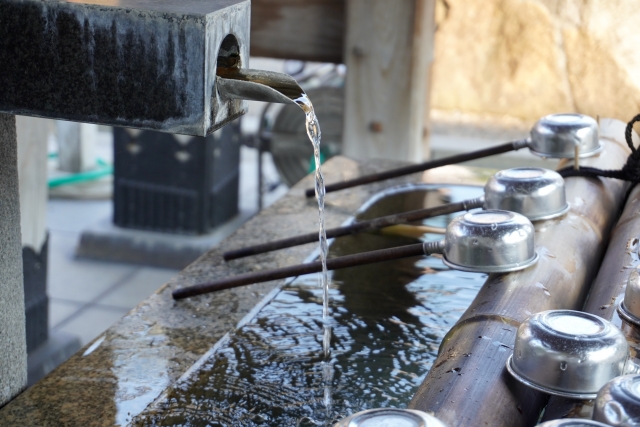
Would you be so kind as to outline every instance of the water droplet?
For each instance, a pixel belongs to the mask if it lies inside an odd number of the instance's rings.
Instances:
[[[565,371],[567,368],[567,362],[563,361],[560,364],[560,369],[561,371]]]
[[[497,229],[497,225],[496,223],[492,223],[491,225],[491,229],[495,231]]]

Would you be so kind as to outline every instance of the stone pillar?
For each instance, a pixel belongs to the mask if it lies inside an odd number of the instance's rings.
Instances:
[[[56,121],[59,156],[59,169],[68,172],[77,173],[89,170],[95,168],[95,157],[94,148],[98,133],[98,126],[94,124],[69,122],[67,121]]]
[[[22,249],[20,227],[19,196],[17,161],[17,144],[15,115],[0,114],[0,407],[6,403],[24,389],[27,379],[27,365],[22,262]]]
[[[51,120],[33,117],[16,116],[19,188],[22,243],[27,349],[29,354],[45,342],[48,336],[48,299],[46,291],[47,283],[47,252],[48,244],[46,224],[46,217],[48,197],[47,144],[48,135],[53,124]]]

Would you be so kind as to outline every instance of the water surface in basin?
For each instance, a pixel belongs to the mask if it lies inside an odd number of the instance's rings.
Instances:
[[[374,407],[406,407],[436,357],[440,341],[470,303],[484,282],[487,275],[449,270],[437,257],[416,257],[335,271],[331,276],[331,294],[333,319],[332,362],[335,369],[332,384],[333,405],[328,415],[323,404],[322,347],[322,294],[315,275],[300,276],[286,286],[248,322],[229,336],[228,340],[192,375],[175,385],[158,401],[136,419],[134,425],[181,426],[295,426],[328,425],[354,412]],[[441,203],[444,195],[447,201],[457,201],[478,196],[482,189],[470,187],[447,187],[444,191],[425,187],[383,197],[370,204],[360,217],[367,218]],[[414,239],[378,234],[363,234],[337,239],[330,247],[330,257],[412,243]],[[440,217],[424,221],[427,225],[444,227],[451,217]],[[439,239],[443,236],[425,235],[428,240]]]

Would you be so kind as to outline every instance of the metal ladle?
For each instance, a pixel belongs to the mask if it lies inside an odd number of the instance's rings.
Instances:
[[[597,421],[575,418],[568,418],[566,419],[561,419],[548,421],[538,425],[537,427],[609,427],[608,425]]]
[[[447,427],[444,423],[430,414],[418,410],[391,408],[378,408],[361,411],[351,415],[341,420],[332,427],[390,427],[394,426],[411,427]]]
[[[602,149],[598,136],[598,124],[593,118],[581,114],[567,113],[548,115],[540,119],[531,130],[530,137],[489,148],[461,154],[445,158],[403,167],[324,186],[326,193],[416,173],[447,165],[456,164],[516,150],[528,147],[533,154],[546,158],[575,158],[575,167],[578,167],[579,158],[589,157],[599,153]],[[305,193],[307,197],[315,197],[315,189],[307,189]]]
[[[499,210],[470,212],[451,221],[446,230],[445,239],[437,242],[428,242],[327,259],[327,269],[332,270],[421,255],[442,254],[446,264],[452,268],[466,271],[495,273],[521,270],[534,264],[538,258],[534,245],[534,227],[526,217],[517,213]],[[322,271],[322,264],[318,261],[277,269],[245,274],[174,290],[172,294],[175,300],[225,289]]]
[[[349,225],[326,230],[327,239],[369,231],[457,212],[479,208],[507,210],[522,214],[532,221],[544,220],[560,216],[566,213],[569,207],[566,201],[564,179],[556,172],[541,168],[526,167],[509,169],[498,172],[488,180],[484,188],[484,196],[430,208],[417,210],[353,223]],[[228,251],[222,255],[226,261],[318,241],[318,233],[314,232]]]
[[[532,315],[519,326],[515,342],[513,354],[507,361],[507,369],[512,376],[523,384],[545,393],[575,399],[593,399],[602,386],[615,377],[624,374],[629,356],[629,347],[622,332],[615,325],[593,314],[571,310],[549,310]]]
[[[601,388],[597,395],[594,407],[593,420],[601,422],[610,425],[624,427],[631,427],[640,425],[640,375],[633,374],[631,375],[619,376],[610,381]]]

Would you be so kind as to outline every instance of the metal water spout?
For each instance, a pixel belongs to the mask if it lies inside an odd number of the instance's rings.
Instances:
[[[246,69],[227,67],[218,67],[217,72],[217,87],[219,96],[224,99],[236,99],[288,104],[295,104],[295,101],[303,96],[304,92],[295,80],[289,75],[282,73],[259,70]]]

